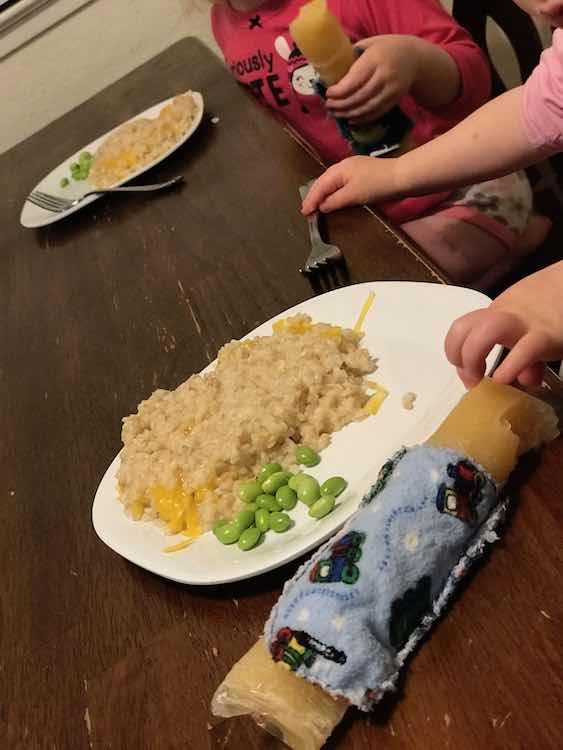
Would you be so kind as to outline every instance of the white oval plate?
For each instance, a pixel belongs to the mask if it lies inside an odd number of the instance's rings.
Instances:
[[[80,197],[91,190],[96,189],[87,181],[70,181],[70,185],[66,188],[61,188],[60,183],[63,177],[70,177],[70,164],[76,161],[83,150],[94,154],[106,138],[126,122],[118,126],[84,147],[71,156],[58,166],[46,176],[33,188],[58,197],[67,198],[72,200]],[[22,225],[27,228],[38,228],[52,224],[70,215],[97,200],[101,196],[92,196],[87,198],[78,205],[66,211],[55,213],[42,209],[26,200],[22,208],[20,219]],[[191,137],[201,122],[204,110],[204,102],[201,93],[190,91],[196,103],[198,110],[191,126],[181,139],[163,154],[112,187],[118,187],[139,176],[159,163],[175,151]],[[162,109],[176,97],[172,97],[155,105],[127,121],[127,123],[142,117],[152,119],[158,117]]]
[[[334,435],[330,446],[322,452],[322,463],[310,472],[323,480],[333,475],[343,475],[350,485],[340,497],[336,510],[322,521],[312,520],[301,503],[291,514],[296,523],[287,533],[279,535],[269,531],[261,545],[249,552],[242,552],[237,545],[223,546],[208,532],[184,550],[170,554],[163,553],[164,547],[186,540],[181,536],[168,536],[151,522],[135,522],[127,517],[117,496],[116,476],[120,458],[116,456],[99,485],[93,505],[93,525],[100,539],[126,559],[154,573],[182,583],[201,585],[221,584],[252,577],[278,567],[313,549],[337,531],[357,508],[363,496],[374,482],[385,459],[403,445],[424,441],[436,428],[464,393],[464,388],[443,353],[443,341],[451,322],[460,315],[487,305],[490,299],[477,291],[434,284],[402,282],[371,282],[339,289],[302,303],[260,326],[247,336],[271,335],[273,321],[298,313],[307,313],[317,322],[353,327],[369,292],[375,292],[375,301],[364,323],[364,344],[380,363],[372,378],[387,388],[390,394],[377,414],[362,422],[349,425]],[[409,391],[417,393],[415,408],[408,412],[402,405],[402,396]],[[489,372],[497,360],[500,351],[495,349],[488,361]]]

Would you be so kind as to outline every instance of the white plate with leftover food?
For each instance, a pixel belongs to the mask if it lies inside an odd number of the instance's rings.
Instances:
[[[204,109],[203,97],[199,92],[189,91],[159,103],[110,131],[78,151],[58,166],[38,183],[34,189],[55,196],[74,200],[97,188],[117,187],[137,177],[163,160],[185,143],[195,132],[202,120]],[[65,211],[54,213],[41,208],[26,200],[19,219],[25,228],[39,228],[56,222],[97,200],[100,196],[90,196],[79,204]]]
[[[124,448],[109,467],[98,488],[93,505],[93,525],[100,539],[124,558],[159,575],[186,584],[213,585],[249,578],[281,566],[314,548],[337,531],[358,507],[386,459],[402,446],[425,441],[462,396],[465,390],[443,352],[444,338],[453,319],[489,304],[489,297],[472,290],[435,284],[403,282],[371,282],[339,289],[308,300],[258,327],[242,340],[224,346],[217,361],[172,391],[157,391],[124,423]],[[253,481],[261,465],[278,461],[285,470],[306,472],[321,482],[338,475],[348,482],[331,513],[320,519],[312,518],[304,502],[287,512],[293,524],[285,533],[266,532],[255,547],[244,552],[237,543],[222,545],[210,529],[220,518],[231,519],[245,506],[239,499],[239,483]],[[292,465],[297,444],[319,449],[320,463],[310,468]],[[499,358],[499,348],[488,357],[489,372]],[[362,339],[345,329],[362,330]]]

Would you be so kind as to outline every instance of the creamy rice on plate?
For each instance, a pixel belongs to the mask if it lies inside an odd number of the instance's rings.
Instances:
[[[312,322],[308,316],[297,315],[274,324],[274,334],[227,344],[220,350],[214,371],[192,376],[173,391],[158,390],[138,407],[137,413],[124,419],[122,435],[124,444],[118,476],[119,498],[133,519],[154,519],[165,526],[169,532],[194,537],[210,529],[219,518],[232,516],[242,505],[237,496],[238,483],[252,479],[264,463],[275,460],[291,470],[295,468],[294,448],[301,442],[319,451],[329,444],[332,434],[351,422],[365,419],[369,414],[370,386],[365,377],[376,370],[376,362],[361,344],[362,334],[354,330]]]
[[[88,180],[94,187],[105,188],[117,184],[140,169],[150,164],[180,141],[195,119],[198,112],[198,106],[192,94],[189,92],[178,96],[162,109],[158,117],[154,118],[140,117],[124,124],[106,138],[95,154]]]

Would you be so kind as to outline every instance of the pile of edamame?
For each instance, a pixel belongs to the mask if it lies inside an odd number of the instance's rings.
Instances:
[[[321,485],[315,478],[305,473],[293,474],[284,470],[278,462],[264,464],[255,480],[242,484],[239,489],[239,496],[244,504],[244,509],[240,511],[233,520],[221,519],[214,525],[213,532],[220,543],[227,545],[237,543],[241,550],[248,551],[256,547],[267,532],[284,533],[291,527],[293,522],[288,513],[295,508],[299,500],[308,507],[310,517],[317,519],[325,518],[336,506],[336,498],[347,488],[347,481],[341,477],[335,476],[328,479]],[[306,446],[297,446],[295,452],[296,462],[307,467],[317,466],[321,460],[317,452]]]
[[[85,151],[80,154],[78,161],[70,164],[70,172],[72,180],[77,181],[83,181],[87,179],[89,175],[94,159],[94,156],[88,151]],[[60,182],[60,188],[67,188],[70,184],[70,179],[67,177],[63,177]]]

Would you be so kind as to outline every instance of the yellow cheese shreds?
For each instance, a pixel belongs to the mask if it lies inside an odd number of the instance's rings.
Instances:
[[[169,554],[167,553],[172,553],[180,551],[186,548],[192,544],[194,540],[192,539],[188,539],[181,542],[164,548],[163,552]]]
[[[373,390],[378,390],[382,387],[376,381],[366,380],[365,381],[365,385],[369,388]]]
[[[137,500],[132,504],[131,509],[132,516],[134,520],[138,521],[143,517],[145,508],[145,504],[141,500]]]
[[[373,304],[375,298],[375,294],[370,291],[361,311],[358,319],[354,327],[354,331],[357,333],[361,332],[366,317],[370,309]]]
[[[389,394],[387,390],[377,384],[373,384],[377,386],[375,394],[369,399],[364,408],[367,413],[371,415],[375,415],[379,410],[382,404]]]

